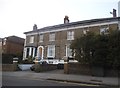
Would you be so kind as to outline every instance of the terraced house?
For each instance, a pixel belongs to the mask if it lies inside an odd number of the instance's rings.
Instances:
[[[68,16],[65,16],[64,20],[64,24],[54,25],[55,26],[50,26],[38,29],[36,23],[33,27],[33,29],[34,30],[23,33],[26,35],[26,39],[24,47],[24,59],[28,58],[30,56],[34,58],[36,56],[41,58],[42,59],[56,59],[60,60],[61,59],[65,56],[70,57],[72,57],[72,55],[70,47],[71,42],[75,39],[81,36],[84,36],[88,31],[95,32],[97,34],[109,34],[110,29],[111,30],[114,30],[119,29],[118,22],[119,20],[120,22],[120,17],[103,18],[97,19],[87,20],[75,22],[69,22],[69,20]]]

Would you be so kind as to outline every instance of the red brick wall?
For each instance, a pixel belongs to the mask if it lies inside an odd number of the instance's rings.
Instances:
[[[8,42],[7,45],[7,52],[5,53],[10,54],[22,54],[23,50],[23,48],[24,46],[16,43]]]
[[[72,74],[76,74],[87,75],[91,75],[91,70],[89,65],[88,64],[84,65],[83,65],[79,63],[69,63],[66,65],[67,64],[63,64],[66,66],[64,66],[64,73]],[[67,72],[65,72],[65,71],[69,71]]]

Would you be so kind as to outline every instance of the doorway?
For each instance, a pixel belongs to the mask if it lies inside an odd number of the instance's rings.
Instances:
[[[37,56],[41,58],[39,59],[43,59],[44,51],[44,47],[43,46],[39,46],[38,49],[38,51]]]

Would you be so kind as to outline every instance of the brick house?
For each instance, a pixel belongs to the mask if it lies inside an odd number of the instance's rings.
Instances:
[[[25,39],[15,36],[10,36],[8,37],[2,38],[2,43],[1,41],[2,47],[2,62],[5,63],[13,63],[11,62],[13,57],[19,57],[19,59],[21,59],[23,54],[24,44]]]
[[[103,18],[99,19],[86,20],[82,21],[74,22],[69,22],[69,20],[68,16],[65,16],[64,20],[64,24],[62,24],[51,26],[46,27],[38,29],[36,24],[33,26],[33,30],[31,31],[25,32],[26,38],[24,46],[24,52],[23,59],[25,59],[29,57],[30,56],[34,58],[36,56],[41,58],[42,59],[47,59],[51,58],[56,59],[61,59],[65,56],[73,57],[72,56],[72,55],[70,47],[71,42],[75,39],[79,37],[84,35],[85,34],[89,31],[94,32],[97,34],[108,34],[110,30],[114,30],[118,29],[118,20],[120,20],[120,17]]]
[[[16,36],[8,36],[10,37],[6,37],[2,39],[2,53],[7,54],[13,54],[17,55],[18,54],[22,54],[24,47],[24,39]]]

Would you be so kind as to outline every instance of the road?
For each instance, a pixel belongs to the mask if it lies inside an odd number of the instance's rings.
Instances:
[[[2,80],[4,80],[2,82],[3,86],[32,86],[34,88],[36,86],[49,86],[47,87],[52,86],[74,86],[72,87],[77,86],[80,88],[106,88],[108,87],[103,87],[99,85],[85,84],[72,83],[64,82],[56,81],[41,79],[37,79],[33,78],[35,79],[31,78],[33,79],[29,78],[25,78],[27,77],[23,78],[11,76],[3,76]],[[108,88],[110,88],[109,86]]]

